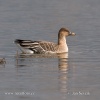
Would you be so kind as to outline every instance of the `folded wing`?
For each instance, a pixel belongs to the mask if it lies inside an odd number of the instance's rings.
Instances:
[[[25,52],[25,50],[30,50],[31,51],[35,54],[39,54],[48,53],[50,52],[51,54],[51,52],[54,53],[55,53],[56,49],[56,44],[51,42],[43,41],[37,41],[25,40],[21,40],[17,39],[16,41],[15,39],[15,43],[19,45],[22,49],[20,49]],[[23,50],[23,49],[24,49],[24,50]]]

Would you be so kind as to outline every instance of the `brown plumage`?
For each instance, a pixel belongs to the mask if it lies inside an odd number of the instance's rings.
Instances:
[[[69,31],[69,30],[65,28],[61,28],[58,33],[58,43],[56,43],[45,41],[38,41],[24,40],[16,39],[15,42],[21,50],[21,51],[25,53],[39,54],[43,54],[46,53],[44,54],[49,53],[61,53],[68,52],[68,49],[66,41],[66,37],[71,35],[75,35],[76,34]]]

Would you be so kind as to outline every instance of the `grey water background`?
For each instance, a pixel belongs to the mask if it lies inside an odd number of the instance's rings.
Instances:
[[[100,0],[0,0],[0,57],[4,57],[6,59],[6,63],[4,67],[4,65],[0,65],[0,100],[99,100],[100,98]],[[69,47],[68,59],[64,59],[55,57],[20,57],[16,59],[16,51],[19,50],[13,42],[17,38],[23,39],[40,40],[45,40],[50,41],[57,42],[57,33],[61,27],[68,27],[71,31],[76,33],[76,36],[67,38],[68,47]]]

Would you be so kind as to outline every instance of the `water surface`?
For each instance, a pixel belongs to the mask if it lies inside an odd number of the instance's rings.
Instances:
[[[99,93],[100,95],[100,36],[100,0],[60,0],[4,0],[0,0],[0,57],[5,57],[6,61],[5,66],[0,64],[0,99],[5,100],[67,100],[65,99],[72,100],[99,100],[100,98]],[[19,50],[13,42],[17,38],[23,39],[40,40],[46,40],[50,41],[57,42],[57,33],[61,27],[68,27],[71,31],[76,33],[76,36],[67,38],[67,41],[69,49],[68,58],[60,56],[61,57],[42,57],[37,56],[17,57],[16,59],[16,51]]]

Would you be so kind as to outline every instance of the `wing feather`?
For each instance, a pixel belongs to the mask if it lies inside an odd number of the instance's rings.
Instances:
[[[42,52],[42,54],[48,52],[55,52],[56,50],[56,44],[51,42],[43,41],[37,41],[25,40],[21,40],[17,39],[16,41],[15,39],[15,43],[21,46],[22,48],[31,50],[32,51],[35,53],[41,54]]]
[[[40,42],[40,45],[44,50],[49,51],[53,51],[53,53],[56,49],[56,44],[55,44],[51,42]]]

